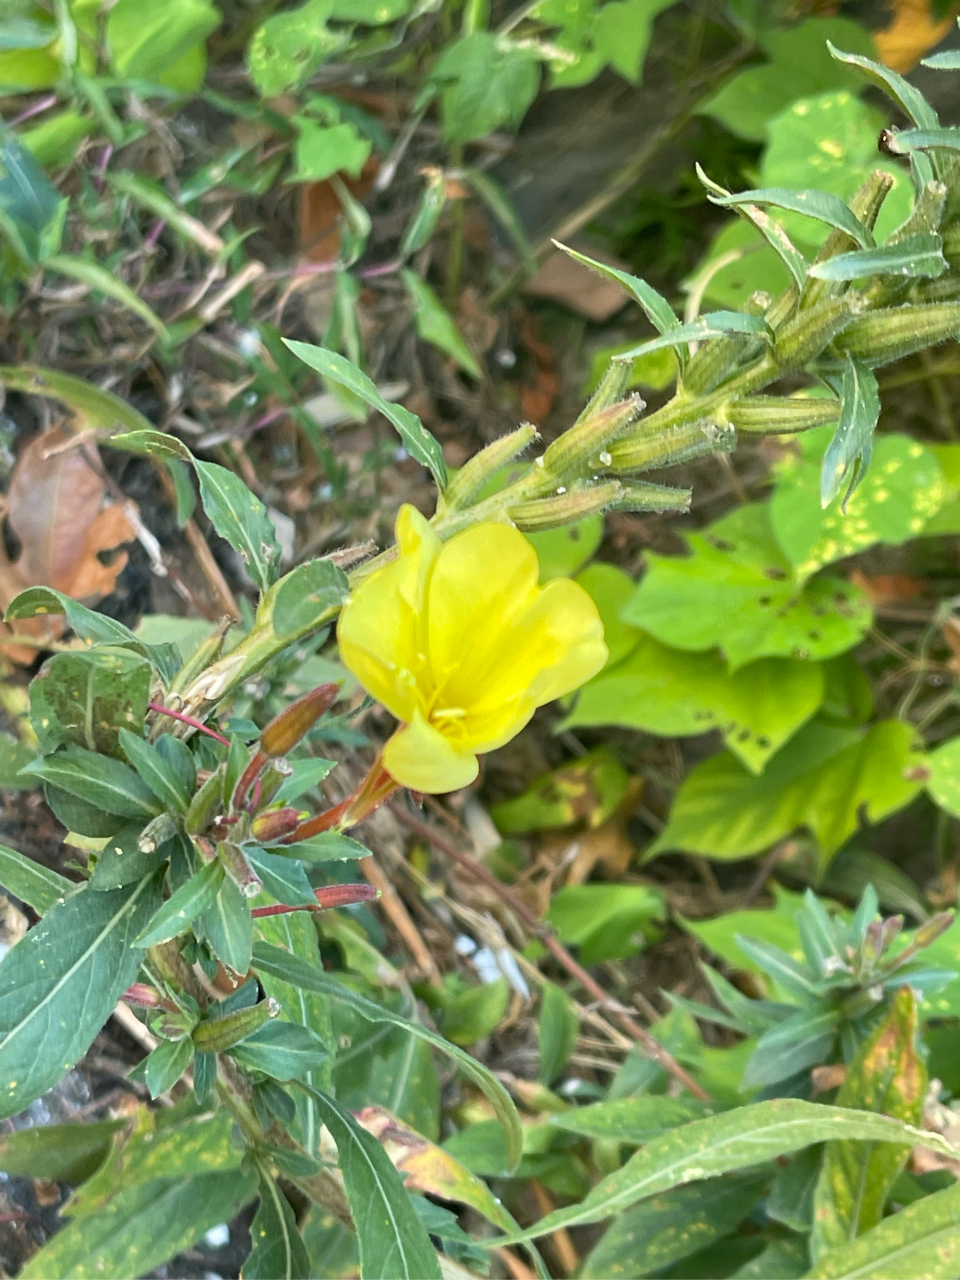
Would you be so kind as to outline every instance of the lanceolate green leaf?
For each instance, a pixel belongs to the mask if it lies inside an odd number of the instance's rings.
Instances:
[[[0,886],[42,915],[55,906],[58,901],[74,891],[78,886],[56,872],[4,845],[0,845]]]
[[[262,591],[266,591],[276,578],[280,562],[280,549],[274,526],[263,504],[234,472],[213,463],[194,461],[200,487],[201,502],[216,531],[240,554],[251,576]]]
[[[660,1191],[772,1159],[842,1134],[847,1138],[899,1142],[908,1141],[948,1153],[953,1150],[942,1137],[906,1126],[887,1117],[792,1099],[781,1099],[751,1105],[682,1126],[652,1140],[617,1171],[602,1179],[580,1203],[552,1212],[532,1227],[494,1243],[517,1243],[543,1235],[563,1227],[600,1221]]]
[[[131,818],[151,818],[160,812],[160,806],[152,792],[134,771],[122,762],[75,745],[27,766],[20,772],[33,775],[57,788],[110,814]]]
[[[840,198],[830,193],[811,189],[793,191],[780,186],[746,191],[722,196],[710,193],[707,198],[713,203],[722,207],[737,207],[744,204],[770,205],[777,208],[803,214],[844,232],[865,249],[872,247],[874,243],[872,234]]]
[[[5,615],[6,621],[50,614],[64,614],[69,626],[77,636],[92,643],[121,645],[130,643],[142,651],[143,647],[130,630],[110,617],[87,608],[67,595],[46,587],[32,587],[18,594],[11,603]]]
[[[137,946],[143,948],[159,944],[186,931],[196,918],[212,904],[224,880],[225,873],[222,864],[214,860],[174,892],[150,921],[148,927],[137,940]]]
[[[134,886],[113,892],[78,891],[52,907],[40,922],[0,962],[0,1117],[15,1114],[54,1085],[79,1060],[113,1010],[122,992],[134,981],[143,952],[131,945],[158,904],[158,883],[152,876]]]
[[[101,1211],[72,1220],[35,1254],[21,1273],[22,1280],[98,1280],[106,1275],[123,1280],[147,1273],[196,1242],[211,1228],[230,1219],[256,1195],[256,1175],[235,1171],[188,1176],[174,1179],[166,1178],[120,1190]]]
[[[680,327],[681,323],[668,302],[651,286],[641,279],[613,267],[590,258],[554,240],[555,246],[572,258],[599,274],[615,282],[625,289],[641,307],[650,321],[661,334],[665,335]]]
[[[269,1172],[259,1168],[259,1207],[250,1228],[251,1251],[243,1265],[244,1280],[305,1280],[310,1274],[310,1260],[290,1204]]]
[[[939,125],[939,119],[935,111],[920,91],[898,74],[887,67],[866,57],[842,51],[828,41],[827,45],[833,58],[840,62],[857,68],[871,82],[881,88],[895,101],[919,129],[936,129]]]
[[[347,359],[332,351],[309,344],[285,339],[285,344],[297,356],[329,382],[342,387],[357,396],[371,408],[382,414],[394,425],[410,455],[430,470],[441,492],[446,487],[447,479],[446,466],[439,443],[422,424],[417,416],[402,406],[387,401],[382,397],[371,379]]]
[[[153,310],[140,298],[138,294],[117,275],[99,263],[87,258],[76,255],[57,254],[46,258],[43,263],[44,267],[75,279],[97,291],[113,298],[142,319],[159,336],[166,339],[169,335],[166,327]]]
[[[895,275],[904,279],[918,277],[937,278],[946,270],[948,265],[942,251],[942,237],[936,233],[917,233],[890,244],[838,255],[812,266],[809,271],[810,276],[829,281],[849,281],[873,275]]]
[[[365,1280],[440,1280],[441,1273],[438,1258],[416,1213],[400,1177],[380,1143],[354,1120],[353,1116],[325,1094],[313,1093],[322,1120],[333,1136],[338,1148],[339,1164],[359,1241],[361,1273]]]
[[[401,277],[414,307],[415,324],[420,337],[454,359],[462,369],[478,380],[482,375],[481,367],[450,314],[433,290],[412,270],[405,268],[401,270]]]
[[[619,353],[614,358],[619,361],[630,360],[667,347],[681,348],[688,343],[704,341],[712,338],[737,334],[753,335],[767,339],[772,335],[769,326],[763,318],[731,311],[719,311],[704,314],[696,320],[680,325],[657,338],[648,341],[628,351]]]
[[[156,457],[177,459],[187,462],[192,462],[193,458],[189,450],[177,437],[164,432],[152,430],[140,430],[136,431],[117,433],[104,442],[113,447],[135,453]]]
[[[165,808],[166,812],[185,813],[191,797],[183,780],[175,769],[152,744],[126,729],[121,729],[119,734],[120,742],[125,755],[142,779]]]
[[[816,1260],[879,1224],[890,1189],[910,1151],[909,1143],[857,1143],[838,1138],[826,1145],[822,1169],[815,1192],[811,1249]],[[917,1126],[920,1122],[928,1076],[917,1050],[917,1000],[909,986],[904,986],[894,997],[887,1017],[868,1039],[850,1065],[836,1100],[838,1105],[883,1113]]]
[[[506,1136],[508,1164],[514,1168],[521,1154],[522,1136],[516,1110],[504,1086],[470,1055],[421,1024],[415,1023],[355,993],[345,986],[330,979],[319,969],[277,947],[264,943],[256,943],[253,953],[254,968],[305,990],[314,991],[350,1005],[365,1018],[374,1023],[392,1023],[423,1039],[454,1060],[459,1067],[484,1093],[493,1105]]]
[[[841,415],[836,432],[824,455],[821,477],[821,505],[825,509],[845,487],[847,499],[859,484],[869,466],[872,454],[873,436],[880,413],[879,385],[873,372],[848,356],[840,385]]]
[[[807,1274],[807,1280],[887,1280],[891,1277],[909,1277],[913,1280],[953,1280],[960,1267],[960,1183],[907,1205],[852,1242],[830,1249]]]

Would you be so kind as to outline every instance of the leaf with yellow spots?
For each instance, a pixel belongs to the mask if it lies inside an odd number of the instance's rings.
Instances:
[[[805,433],[794,451],[778,464],[776,485],[769,509],[775,539],[794,566],[797,579],[805,581],[824,566],[880,543],[897,546],[919,535],[944,502],[947,492],[941,468],[933,451],[908,437],[894,434],[878,437],[869,470],[843,511],[839,498],[822,510],[820,502],[821,459],[833,433],[829,426]]]
[[[894,0],[892,7],[893,15],[888,27],[874,33],[874,44],[880,61],[895,71],[905,74],[912,70],[923,55],[940,43],[953,29],[955,19],[960,10],[960,4],[952,4],[944,15],[941,6],[933,6],[930,0]],[[935,18],[931,10],[935,7],[941,11]]]
[[[823,1164],[814,1195],[814,1220],[811,1246],[815,1261],[831,1248],[847,1243],[880,1222],[889,1190],[909,1154],[911,1144],[859,1142],[838,1139],[827,1143]],[[893,998],[888,1015],[862,1047],[851,1064],[837,1097],[838,1105],[884,1114],[913,1125],[919,1125],[927,1082],[927,1072],[917,1052],[917,999],[909,986],[904,986]]]

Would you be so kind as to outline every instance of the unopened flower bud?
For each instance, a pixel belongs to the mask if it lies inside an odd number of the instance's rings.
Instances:
[[[549,529],[572,523],[611,506],[622,495],[623,487],[619,481],[611,480],[600,484],[579,486],[568,489],[564,486],[557,486],[555,496],[525,500],[509,508],[507,514],[517,527],[523,531],[535,531]]]
[[[877,310],[854,320],[834,344],[838,350],[871,367],[878,367],[925,349],[960,333],[960,301],[928,304],[914,304]]]
[[[736,444],[736,430],[728,423],[702,419],[661,430],[648,436],[638,433],[616,443],[610,448],[608,465],[617,472],[632,472],[649,470],[684,462],[709,453],[733,451]]]
[[[159,1007],[164,1000],[157,988],[143,983],[135,983],[125,990],[121,998],[124,1002],[138,1007],[149,1008]]]
[[[631,427],[645,407],[644,401],[636,396],[599,410],[584,418],[564,433],[545,450],[536,493],[545,495],[559,480],[583,478],[585,473],[605,465],[603,457],[609,446]]]
[[[201,1023],[193,1030],[192,1039],[197,1052],[221,1053],[251,1035],[279,1012],[276,1001],[267,999],[253,1005]]]
[[[320,909],[332,909],[376,900],[379,896],[379,891],[369,884],[342,884],[318,888],[313,891]]]
[[[292,767],[286,759],[280,757],[270,761],[261,774],[259,779],[260,787],[256,808],[263,809],[272,801],[283,784],[293,773]]]
[[[196,836],[205,831],[212,823],[221,810],[223,802],[223,766],[220,767],[210,775],[193,797],[184,819],[185,830],[189,835]]]
[[[285,756],[335,703],[339,694],[339,684],[327,683],[308,692],[290,704],[265,727],[261,735],[260,747],[266,757],[273,758]]]
[[[262,890],[263,884],[250,865],[240,846],[227,839],[218,844],[217,854],[227,873],[246,898],[256,897]]]
[[[448,510],[458,510],[470,504],[490,478],[520,455],[528,446],[539,438],[536,428],[528,423],[524,423],[514,431],[494,441],[468,460],[452,480],[443,498],[444,507]]]
[[[832,398],[810,398],[759,395],[731,401],[724,408],[726,418],[737,431],[752,434],[793,434],[839,420],[840,404]]]
[[[300,823],[299,811],[291,806],[261,813],[253,818],[251,825],[251,835],[262,844],[274,843],[293,832]]]
[[[856,295],[847,294],[842,297],[826,298],[815,306],[801,312],[783,326],[777,335],[773,355],[780,374],[800,369],[824,351],[833,339],[855,323],[855,318],[864,305]]]
[[[918,950],[929,946],[947,930],[953,923],[955,916],[954,911],[944,911],[936,914],[928,921],[917,929],[913,939],[913,946]]]
[[[644,511],[657,512],[670,511],[685,512],[689,510],[692,497],[692,490],[639,481],[623,480],[621,484],[621,496],[611,504],[611,509],[622,511]]]

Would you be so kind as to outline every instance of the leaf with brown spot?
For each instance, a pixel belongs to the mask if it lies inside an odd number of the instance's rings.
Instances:
[[[814,1220],[811,1247],[815,1261],[836,1246],[846,1244],[880,1222],[889,1190],[911,1151],[910,1143],[857,1142],[841,1139],[828,1142],[814,1197]],[[926,1069],[917,1052],[917,998],[907,985],[894,996],[888,1015],[861,1048],[849,1068],[836,1100],[839,1105],[886,1115],[916,1126],[920,1122],[927,1080]]]

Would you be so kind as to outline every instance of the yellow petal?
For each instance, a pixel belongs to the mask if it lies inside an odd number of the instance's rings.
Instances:
[[[418,704],[418,689],[426,659],[424,635],[425,594],[441,544],[426,520],[412,506],[404,505],[397,516],[396,533],[399,551],[397,560],[375,571],[359,586],[342,612],[338,625],[338,642],[342,661],[367,691],[400,719],[409,720]]]
[[[387,743],[382,754],[382,765],[398,783],[413,790],[433,794],[439,794],[459,789],[470,784],[478,775],[479,765],[475,754],[468,751],[458,751],[450,741],[424,720],[417,711],[408,725],[399,729]]]

